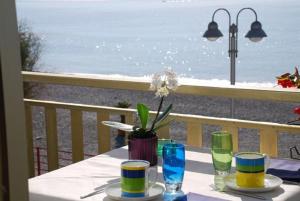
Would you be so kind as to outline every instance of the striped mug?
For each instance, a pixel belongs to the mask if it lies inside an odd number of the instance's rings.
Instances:
[[[255,152],[240,152],[235,155],[236,163],[236,179],[237,185],[241,187],[252,188],[263,187],[264,185],[265,173],[266,166],[268,162],[268,157],[264,154],[259,153]]]
[[[150,164],[148,161],[140,160],[129,160],[121,163],[121,183],[122,197],[144,197],[148,195],[149,188],[155,184],[157,176],[157,170],[154,168],[150,168]],[[154,175],[149,173],[154,172]]]

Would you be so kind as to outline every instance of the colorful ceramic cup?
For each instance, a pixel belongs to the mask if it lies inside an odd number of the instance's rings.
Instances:
[[[156,180],[156,169],[154,174],[152,179],[149,178],[150,172],[153,168],[149,168],[151,164],[147,161],[141,160],[129,160],[121,163],[121,181],[122,197],[144,197],[148,195],[148,191],[151,186],[155,184]]]
[[[236,163],[236,179],[237,185],[241,187],[252,188],[263,187],[264,185],[265,171],[265,167],[266,155],[260,153],[252,152],[242,152],[235,155]]]

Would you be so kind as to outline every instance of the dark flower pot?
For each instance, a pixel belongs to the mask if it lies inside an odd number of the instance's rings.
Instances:
[[[158,139],[156,135],[149,138],[138,138],[132,137],[128,139],[128,144],[129,150],[128,148],[129,158],[131,160],[145,160],[150,162],[150,166],[154,166],[157,165],[157,145]]]

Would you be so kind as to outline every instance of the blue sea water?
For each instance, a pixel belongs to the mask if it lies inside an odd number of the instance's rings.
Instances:
[[[243,37],[254,20],[253,13],[246,11],[241,14],[239,20],[239,51],[237,61],[236,78],[238,82],[244,82],[275,83],[275,76],[288,72],[293,72],[295,66],[300,64],[300,0],[295,0],[165,0],[17,0],[17,14],[19,20],[25,20],[42,39],[43,49],[38,69],[41,71],[67,73],[82,73],[111,75],[116,74],[139,77],[140,76],[149,75],[161,70],[165,66],[170,66],[183,77],[214,81],[229,80],[228,38],[228,18],[225,13],[218,13],[215,20],[219,23],[219,27],[225,36],[216,42],[210,42],[202,37],[212,16],[213,11],[220,7],[224,7],[231,11],[233,22],[239,9],[245,7],[251,7],[255,9],[268,37],[259,43],[254,43]]]

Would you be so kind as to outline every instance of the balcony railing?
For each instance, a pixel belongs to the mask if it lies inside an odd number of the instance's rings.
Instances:
[[[110,128],[102,125],[100,122],[110,119],[110,115],[125,115],[126,123],[133,124],[136,112],[134,109],[124,109],[112,107],[90,105],[59,102],[43,100],[24,99],[26,110],[27,131],[28,139],[28,153],[30,160],[30,175],[34,177],[34,165],[32,123],[32,106],[44,107],[45,111],[45,115],[47,142],[47,151],[48,169],[51,170],[59,169],[56,110],[59,109],[65,109],[70,111],[71,121],[72,151],[72,161],[76,162],[84,159],[83,131],[82,112],[97,112],[98,152],[101,153],[111,150],[110,135]],[[259,133],[260,145],[260,151],[275,157],[278,155],[278,133],[300,134],[300,126],[263,122],[211,117],[198,115],[180,114],[173,113],[168,117],[173,119],[177,122],[183,122],[186,126],[187,144],[200,147],[203,145],[203,129],[204,125],[217,125],[232,133],[233,137],[234,152],[239,150],[239,129],[244,128],[257,129]],[[279,88],[269,89],[241,88],[232,86],[228,87],[194,86],[189,85],[181,85],[175,93],[238,98],[243,98],[278,101],[295,102],[300,102],[300,92],[296,89],[277,89]],[[129,80],[120,80],[86,76],[23,72],[23,80],[26,82],[36,82],[41,83],[71,85],[91,87],[121,89],[140,90],[149,91],[149,83],[145,82]],[[159,131],[160,138],[168,138],[170,134],[170,127],[165,127]]]

